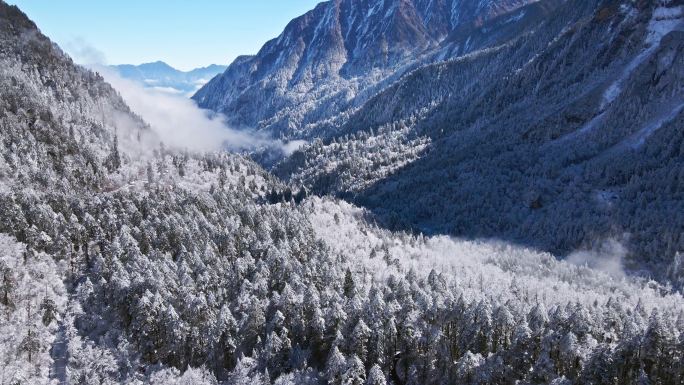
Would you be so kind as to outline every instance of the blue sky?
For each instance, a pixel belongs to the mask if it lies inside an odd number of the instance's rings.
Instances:
[[[32,19],[37,23],[41,31],[61,46],[81,64],[92,64],[103,60],[108,64],[138,64],[151,61],[162,60],[177,68],[185,70],[210,64],[228,64],[238,55],[255,53],[268,40],[277,36],[291,19],[311,9],[322,0],[68,0],[61,1],[46,0],[7,0],[11,4],[16,4]]]

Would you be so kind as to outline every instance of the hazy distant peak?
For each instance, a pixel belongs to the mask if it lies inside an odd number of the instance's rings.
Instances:
[[[135,81],[142,84],[147,87],[152,87],[180,94],[189,94],[193,93],[213,77],[225,71],[226,66],[214,64],[188,71],[182,71],[177,69],[162,61],[157,61],[138,65],[125,64],[110,66],[115,70],[124,78]]]

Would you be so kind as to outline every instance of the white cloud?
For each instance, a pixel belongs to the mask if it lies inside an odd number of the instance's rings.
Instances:
[[[298,150],[303,146],[307,144],[307,142],[303,140],[294,140],[289,142],[282,145],[282,150],[285,155],[285,156],[289,156],[293,153]]]
[[[581,266],[587,266],[593,269],[601,271],[618,278],[627,277],[624,270],[623,261],[627,253],[627,248],[620,242],[614,239],[610,239],[601,243],[597,249],[591,250],[578,251],[574,252],[567,257],[566,261],[573,264]]]
[[[117,72],[107,67],[106,55],[82,38],[76,38],[64,45],[66,52],[77,62],[98,72],[118,91],[132,111],[140,116],[150,125],[153,132],[169,147],[194,151],[213,151],[226,149],[238,151],[247,150],[265,150],[283,154],[288,156],[302,145],[304,141],[294,141],[286,143],[249,130],[235,130],[228,125],[223,115],[200,109],[195,103],[180,91],[170,87],[149,87],[121,77]],[[129,118],[114,115],[118,128],[124,129],[132,124]],[[196,85],[199,89],[205,81],[198,81]]]
[[[101,51],[89,44],[85,39],[78,37],[64,44],[63,48],[75,62],[81,64],[89,66],[98,65],[106,65],[107,63],[106,55]]]
[[[282,143],[248,131],[231,129],[227,124],[223,116],[214,114],[200,108],[191,100],[165,89],[146,88],[135,82],[123,78],[110,69],[96,65],[93,69],[98,71],[121,95],[132,110],[146,121],[167,146],[195,151],[209,151],[225,149],[238,150],[245,150],[263,147],[272,147],[281,148],[284,153],[288,152]]]
[[[167,94],[178,95],[182,95],[183,91],[176,88],[170,87],[150,87],[152,90]]]

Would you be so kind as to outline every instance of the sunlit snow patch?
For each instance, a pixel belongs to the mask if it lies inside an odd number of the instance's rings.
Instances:
[[[604,93],[600,109],[603,110],[615,100],[621,94],[624,84],[634,71],[648,58],[657,50],[664,36],[671,32],[682,28],[684,17],[684,7],[680,6],[672,8],[660,7],[655,10],[647,28],[647,35],[645,40],[646,48],[629,63],[622,72],[616,81],[613,82]]]

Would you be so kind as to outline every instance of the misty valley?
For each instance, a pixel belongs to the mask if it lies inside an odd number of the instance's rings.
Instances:
[[[87,43],[59,44],[47,3],[0,2],[0,384],[313,385],[625,384],[684,385],[684,0],[329,0],[310,6],[252,54],[181,70],[163,61],[113,65]],[[207,42],[175,40],[170,51],[209,46],[214,30],[206,16]],[[181,15],[197,3],[157,2]],[[92,12],[105,3],[60,5]],[[257,28],[266,28],[271,15],[261,14]],[[163,20],[175,29],[188,19]],[[245,5],[221,4],[237,13]]]

